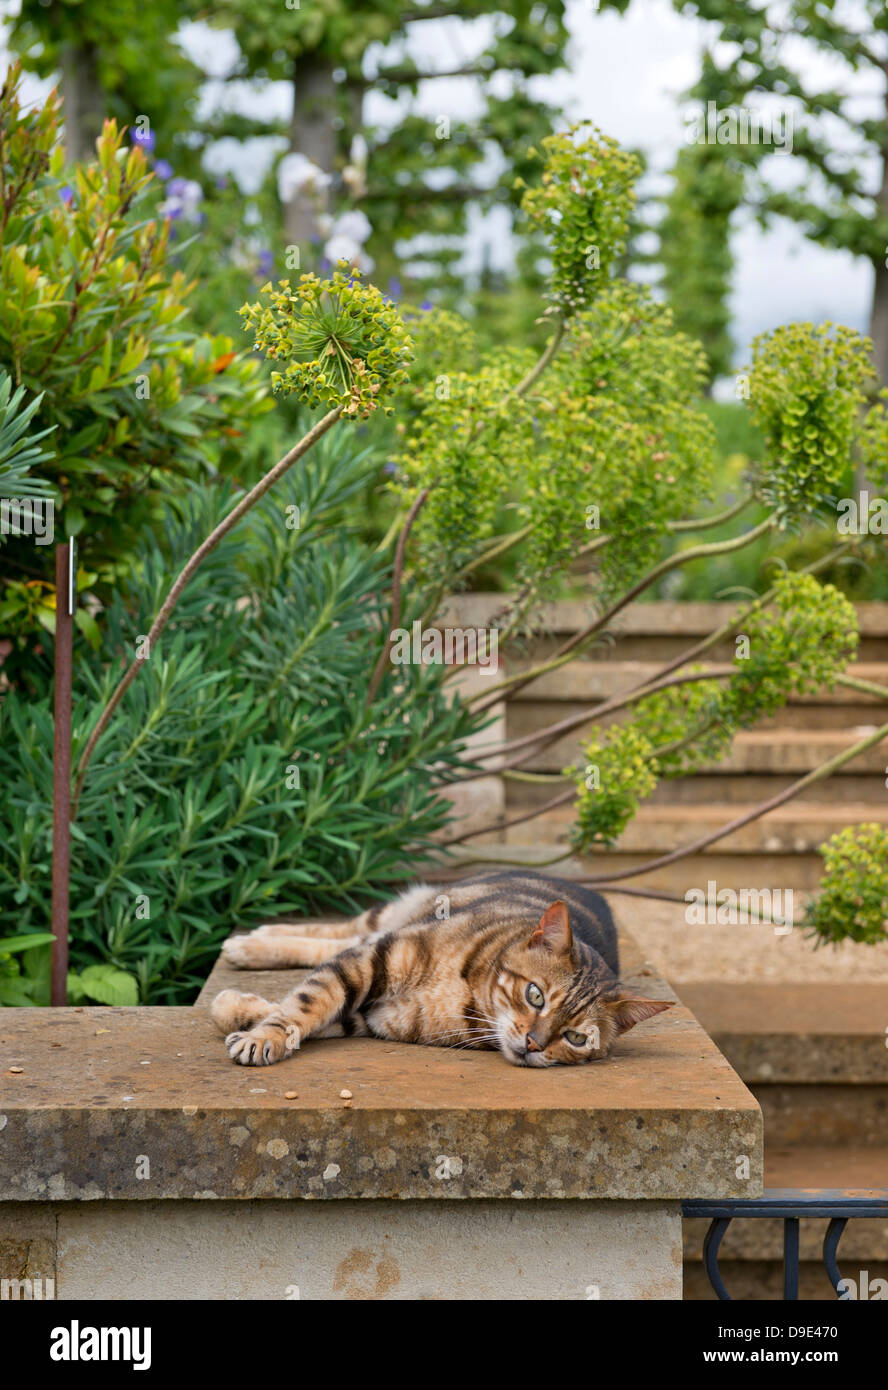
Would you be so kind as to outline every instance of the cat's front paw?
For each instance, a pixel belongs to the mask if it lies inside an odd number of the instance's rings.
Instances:
[[[226,962],[240,969],[254,969],[269,968],[274,964],[270,941],[260,935],[261,928],[253,932],[230,937],[222,944],[222,955]]]
[[[300,1030],[296,1025],[279,1022],[262,1022],[246,1032],[232,1032],[226,1038],[225,1043],[229,1056],[241,1065],[252,1066],[271,1065],[299,1049],[301,1038]]]

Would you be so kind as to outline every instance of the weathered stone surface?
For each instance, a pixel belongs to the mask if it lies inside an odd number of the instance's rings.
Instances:
[[[632,1031],[606,1062],[540,1071],[510,1067],[498,1054],[423,1048],[368,1039],[310,1042],[299,1055],[271,1068],[241,1068],[230,1063],[206,1010],[197,1008],[7,1010],[0,1019],[0,1200],[211,1198],[596,1198],[673,1200],[687,1196],[754,1195],[761,1189],[761,1117],[755,1100],[687,1010],[678,1007]],[[280,995],[294,983],[294,972],[280,973],[275,984],[256,972],[236,972],[240,988]],[[637,961],[641,989],[668,998],[668,987]],[[344,1087],[354,1094],[347,1104],[339,1096]],[[221,968],[213,988],[228,983]]]
[[[59,1204],[59,1296],[66,1299],[195,1299],[324,1301],[674,1299],[681,1298],[681,1217],[677,1202],[358,1201],[295,1203],[271,1200],[264,1202],[95,1202]]]

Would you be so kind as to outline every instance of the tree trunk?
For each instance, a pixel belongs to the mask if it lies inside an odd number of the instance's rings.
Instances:
[[[325,173],[332,174],[335,167],[338,145],[335,121],[337,103],[337,89],[333,78],[334,62],[320,55],[310,54],[299,59],[295,65],[293,78],[294,100],[290,139],[290,151],[302,153]],[[284,220],[288,244],[302,245],[320,235],[318,216],[327,210],[329,203],[328,193],[301,191],[294,196],[284,205]]]
[[[881,385],[888,384],[888,269],[885,264],[885,260],[888,256],[888,248],[885,257],[876,261],[874,265],[874,284],[869,333],[873,343],[873,359]]]
[[[869,333],[873,343],[873,360],[881,385],[888,385],[888,264],[888,236],[885,243],[874,263],[874,281]],[[883,224],[888,225],[888,140],[883,138],[881,153],[881,179],[876,208],[876,216]],[[888,129],[888,74],[886,74],[886,89],[884,97],[884,122]]]
[[[70,162],[87,162],[95,158],[95,143],[102,130],[104,107],[103,95],[98,78],[95,50],[85,46],[67,45],[62,50],[60,64],[64,119],[65,124],[64,139],[66,159]]]

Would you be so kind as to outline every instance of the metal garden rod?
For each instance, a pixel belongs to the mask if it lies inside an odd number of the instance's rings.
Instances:
[[[72,659],[72,642],[74,599],[74,541],[56,546],[56,611],[54,677],[53,845],[52,864],[52,930],[55,938],[51,950],[51,1005],[67,1004],[68,947],[69,943],[69,878],[70,856]]]

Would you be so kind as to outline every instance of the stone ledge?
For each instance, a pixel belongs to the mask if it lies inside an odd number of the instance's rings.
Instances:
[[[332,1198],[558,1198],[662,1200],[714,1196],[755,1196],[762,1187],[762,1119],[757,1102],[687,1009],[679,1006],[629,1034],[609,1060],[584,1067],[534,1071],[509,1067],[500,1056],[359,1039],[323,1040],[273,1068],[239,1068],[229,1063],[205,1008],[9,1009],[0,1014],[0,1200]],[[295,973],[235,972],[239,987],[281,994],[294,983]],[[649,967],[627,956],[626,974],[652,995],[675,997]],[[202,999],[228,982],[220,964]],[[749,1177],[736,1176],[740,1156],[748,1157]],[[338,1095],[344,1087],[354,1094],[348,1104]]]
[[[864,1084],[878,1082],[888,1085],[888,1049],[885,1042],[888,1023],[888,994],[885,983],[829,982],[746,984],[712,981],[690,981],[681,986],[681,996],[747,1084],[784,1082]]]

